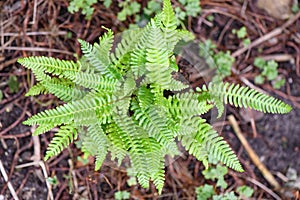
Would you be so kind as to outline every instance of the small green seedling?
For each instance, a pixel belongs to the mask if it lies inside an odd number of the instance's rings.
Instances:
[[[197,200],[206,200],[210,198],[215,194],[214,187],[211,185],[205,184],[202,186],[198,187],[195,189]]]
[[[57,176],[53,176],[55,177],[49,177],[46,179],[48,183],[49,182],[51,185],[56,186],[60,183],[59,182],[57,178]]]
[[[143,8],[143,14],[141,15],[137,14],[141,11],[141,3],[135,1],[125,0],[127,1],[120,2],[119,7],[123,9],[118,13],[118,19],[121,21],[125,21],[127,17],[127,16],[131,16],[135,15],[135,21],[139,24],[144,24],[140,22],[144,20],[149,20],[153,15],[154,14],[158,14],[161,9],[163,1],[164,0],[152,0],[148,1],[146,7]],[[187,18],[188,16],[195,17],[201,12],[200,0],[180,0],[178,1],[180,5],[181,6],[176,6],[174,10],[178,25],[183,23]]]
[[[97,3],[98,0],[71,0],[69,5],[68,7],[68,11],[73,14],[81,10],[81,13],[86,16],[86,19],[89,20],[90,20],[94,11],[94,8],[91,6],[96,3]]]
[[[213,180],[217,179],[217,183],[216,186],[219,187],[223,188],[223,189],[227,188],[227,184],[225,180],[224,181],[224,177],[228,172],[228,171],[227,167],[223,166],[219,164],[215,167],[217,168],[209,167],[209,168],[204,170],[202,173],[204,175],[205,179],[209,179]]]
[[[140,13],[141,6],[142,5],[137,2],[129,0],[125,0],[124,2],[120,2],[119,5],[120,9],[121,8],[123,9],[117,14],[117,18],[121,21],[125,21],[127,17],[127,16],[131,16],[137,14],[139,11]]]
[[[91,20],[92,16],[94,12],[94,10],[93,5],[99,1],[101,0],[70,0],[70,3],[68,7],[68,11],[73,14],[76,12],[82,11],[81,12],[84,16],[85,14],[85,19],[90,20]],[[110,7],[112,0],[103,0],[103,3],[106,8]]]
[[[19,90],[19,83],[16,76],[12,75],[14,76],[9,76],[8,85],[11,93],[17,93]]]
[[[254,61],[254,66],[255,66],[262,70],[261,74],[255,77],[254,82],[257,84],[263,84],[266,80],[271,81],[272,81],[272,84],[275,89],[279,89],[285,84],[285,80],[278,76],[278,63],[273,60],[269,61],[265,61],[264,59],[257,57]]]
[[[242,26],[244,27],[241,27],[241,28],[237,30],[238,29],[233,29],[232,32],[233,34],[237,35],[237,36],[240,40],[241,38],[244,46],[248,46],[251,42],[250,38],[247,37],[248,34],[247,33],[246,27]]]
[[[214,20],[214,16],[213,15],[209,15],[206,17],[208,21],[213,22]]]
[[[118,191],[114,193],[114,196],[115,200],[125,200],[130,199],[130,193],[126,191]]]
[[[243,186],[238,187],[236,191],[243,199],[248,198],[249,198],[253,195],[254,191],[251,187],[245,185]]]
[[[236,189],[237,196],[234,191],[226,192],[222,193],[218,195],[216,189],[211,185],[205,184],[202,186],[198,187],[195,189],[197,200],[205,200],[209,199],[218,200],[235,200],[249,198],[253,195],[253,189],[245,185],[241,186]],[[225,191],[228,185],[224,179],[224,177],[227,173],[228,172],[226,167],[219,164],[214,168],[211,167],[202,172],[205,178],[206,179],[210,179],[214,180],[217,179],[216,187],[221,187],[221,191]]]
[[[296,0],[297,1],[293,1],[293,4],[291,9],[293,13],[296,13],[300,11],[300,9],[299,2]]]

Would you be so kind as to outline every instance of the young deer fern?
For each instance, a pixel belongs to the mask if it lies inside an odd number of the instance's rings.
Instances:
[[[240,107],[251,108],[265,112],[278,113],[286,113],[290,111],[291,107],[276,99],[243,86],[225,83],[209,84],[195,91],[189,90],[189,86],[173,78],[172,74],[178,70],[173,51],[177,42],[182,39],[189,40],[194,38],[189,32],[177,29],[176,20],[170,1],[165,0],[163,11],[150,21],[148,25],[142,29],[130,30],[124,33],[122,39],[116,46],[116,50],[112,51],[114,36],[110,30],[100,38],[100,42],[92,45],[79,39],[84,56],[76,62],[44,57],[36,57],[20,58],[18,62],[33,71],[39,83],[28,91],[27,95],[37,95],[43,93],[51,93],[67,103],[53,109],[44,111],[33,116],[25,121],[25,125],[39,125],[34,134],[42,134],[55,127],[59,128],[48,148],[45,159],[59,154],[63,148],[77,138],[82,141],[82,151],[87,155],[95,156],[95,170],[99,169],[108,153],[121,163],[125,156],[129,156],[132,167],[140,184],[147,189],[150,179],[161,194],[164,182],[164,155],[174,156],[180,154],[175,139],[179,140],[189,153],[193,155],[207,166],[209,156],[216,158],[233,169],[241,172],[243,169],[236,156],[229,146],[207,122],[199,116],[206,113],[215,105],[219,110],[220,115],[223,111],[223,103],[228,103]],[[165,91],[177,91],[172,95],[166,95]]]

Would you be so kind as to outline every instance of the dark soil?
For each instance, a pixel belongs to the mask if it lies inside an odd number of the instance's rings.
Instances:
[[[83,16],[78,13],[73,15],[67,12],[68,0],[49,1],[39,1],[35,22],[33,22],[35,0],[8,0],[0,2],[0,89],[4,95],[3,99],[0,103],[0,159],[11,183],[20,199],[37,200],[48,199],[49,194],[45,178],[44,171],[41,166],[33,164],[22,166],[22,164],[32,163],[36,144],[31,135],[32,129],[21,124],[25,119],[41,110],[49,109],[61,103],[54,97],[50,95],[42,95],[35,98],[24,97],[25,93],[33,82],[31,74],[15,62],[17,57],[36,55],[43,55],[52,56],[63,59],[74,59],[73,53],[80,55],[80,49],[76,39],[81,38],[93,43],[104,31],[102,25],[110,28],[117,33],[126,28],[133,19],[129,17],[127,22],[119,22],[116,17],[118,8],[107,9],[100,3],[96,3],[94,16],[91,21],[86,21]],[[226,78],[227,81],[244,84],[244,78],[252,84],[254,77],[260,72],[251,65],[255,57],[279,54],[288,54],[294,59],[294,63],[286,61],[280,63],[279,74],[287,80],[286,84],[280,91],[272,89],[269,82],[259,87],[264,90],[288,103],[294,107],[293,111],[285,115],[277,115],[265,114],[261,118],[257,117],[255,125],[257,132],[255,136],[249,122],[243,118],[243,114],[237,109],[227,107],[227,114],[234,114],[238,120],[243,133],[261,160],[280,183],[282,187],[282,191],[274,191],[284,199],[299,199],[299,181],[289,181],[287,173],[294,169],[300,175],[300,159],[299,155],[300,147],[300,55],[299,40],[293,39],[300,29],[300,19],[296,19],[292,26],[287,27],[283,33],[274,37],[277,42],[268,41],[259,45],[244,53],[236,56],[236,65],[232,67],[241,73],[239,74],[233,70],[232,76]],[[52,192],[55,199],[114,199],[114,193],[121,190],[129,191],[133,199],[195,199],[195,188],[206,183],[215,184],[215,182],[204,179],[201,172],[204,168],[202,164],[186,153],[182,157],[173,159],[165,158],[171,164],[166,167],[166,181],[162,196],[158,196],[157,192],[152,185],[148,190],[135,186],[128,186],[126,182],[128,178],[124,166],[117,167],[116,163],[107,161],[98,173],[93,170],[93,158],[89,158],[87,165],[80,161],[82,154],[73,144],[59,155],[45,163],[45,171],[49,177],[57,177],[57,184],[52,185]],[[195,33],[198,40],[212,39],[217,45],[219,50],[230,50],[234,52],[241,48],[241,42],[231,33],[231,29],[246,26],[251,42],[285,23],[285,21],[276,19],[256,7],[254,1],[250,1],[244,14],[240,13],[244,5],[238,1],[208,1],[201,1],[203,11],[199,17],[188,20],[187,28]],[[273,189],[253,164],[228,123],[226,116],[220,121],[225,125],[222,129],[216,121],[216,129],[222,130],[222,134],[240,158],[246,172],[238,175],[232,171],[225,177],[231,191],[241,185],[248,185],[255,189],[254,199],[273,199],[265,188]],[[192,87],[199,86],[203,81],[196,73],[192,66],[181,60],[180,71],[185,79],[191,82]],[[1,172],[0,177],[0,199],[12,199],[11,192]],[[54,133],[47,133],[39,137],[41,160]],[[11,92],[7,82],[10,75],[15,75],[18,79],[20,89],[15,94]],[[264,188],[248,181],[245,177],[250,177],[263,184]],[[208,22],[205,17],[211,13],[214,17],[213,22]],[[37,51],[36,47],[45,48]],[[39,32],[46,32],[45,36]],[[216,191],[221,192],[218,187]]]
[[[268,168],[274,172],[278,171],[286,174],[288,168],[291,167],[297,170],[298,174],[300,174],[300,161],[299,157],[300,145],[300,140],[299,136],[300,130],[300,109],[296,109],[287,115],[280,116],[278,115],[266,115],[261,121],[257,123],[257,129],[260,134],[259,137],[250,140],[251,144]]]

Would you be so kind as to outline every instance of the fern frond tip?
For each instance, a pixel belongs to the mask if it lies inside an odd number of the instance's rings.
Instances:
[[[293,107],[288,104],[286,104],[286,110],[285,108],[286,113],[287,113],[291,112],[293,108],[291,108]]]
[[[24,63],[24,58],[19,58],[18,57],[17,62],[22,65],[23,61]]]

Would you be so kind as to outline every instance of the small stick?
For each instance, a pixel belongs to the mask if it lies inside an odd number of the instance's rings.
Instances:
[[[39,161],[39,164],[42,169],[44,176],[46,180],[46,185],[48,189],[48,194],[47,199],[54,200],[54,197],[52,191],[52,187],[50,183],[49,183],[47,179],[48,179],[48,175],[47,172],[46,167],[43,161]]]
[[[253,137],[256,138],[257,136],[256,124],[255,121],[252,110],[249,108],[248,107],[248,111],[250,115],[250,121],[253,132]]]
[[[267,61],[269,60],[273,60],[279,62],[284,62],[294,60],[293,56],[289,54],[271,54],[273,55],[269,55],[261,56],[261,58]]]
[[[242,134],[237,122],[234,116],[232,115],[231,115],[227,117],[234,130],[237,136],[246,150],[249,156],[253,162],[261,172],[262,174],[265,178],[275,189],[275,190],[280,189],[280,185],[279,184],[274,177],[266,167],[260,160],[258,156],[254,151],[245,138]]]
[[[8,180],[8,177],[3,165],[1,159],[0,162],[0,170],[2,175],[4,179],[7,183],[9,189],[12,196],[15,200],[19,200],[19,199],[12,185]]]
[[[46,182],[46,184],[48,191],[48,195],[47,199],[54,200],[53,194],[52,192],[52,188],[51,184],[47,181],[48,177],[48,176],[47,172],[46,167],[43,161],[39,160],[41,161],[36,161],[32,162],[19,165],[18,164],[15,168],[17,169],[24,168],[32,166],[37,166],[38,164],[41,168],[43,172],[44,177]]]
[[[236,57],[240,55],[246,51],[264,42],[281,34],[284,30],[285,29],[296,21],[300,16],[300,12],[297,13],[297,14],[293,16],[284,24],[280,27],[275,29],[259,38],[254,41],[249,45],[240,49],[239,49],[232,54],[233,57]]]
[[[65,50],[55,49],[39,47],[23,47],[19,46],[21,47],[15,46],[6,46],[8,47],[3,47],[4,50],[8,50],[25,51],[32,51],[37,52],[35,51],[44,52],[48,52],[59,53],[69,55],[73,55],[73,53]]]
[[[44,35],[48,35],[46,36],[51,35],[52,37],[52,35],[56,36],[61,35],[65,35],[68,33],[65,31],[60,31],[56,32],[48,31],[41,31],[37,32],[31,32],[21,33],[23,34],[19,33],[11,32],[5,33],[1,33],[0,31],[0,35],[1,37],[6,36],[15,36],[19,37],[21,36],[23,37],[24,35],[31,36]]]
[[[281,198],[279,196],[266,186],[260,182],[256,180],[253,178],[249,177],[236,173],[232,171],[229,171],[229,174],[232,175],[242,178],[250,182],[259,187],[269,194],[277,200],[281,200]]]
[[[33,13],[33,18],[31,22],[29,23],[31,24],[35,24],[36,18],[37,8],[38,4],[37,6],[37,0],[34,0],[34,4]]]
[[[34,154],[31,158],[33,161],[38,163],[41,159],[41,147],[40,143],[39,136],[35,135],[33,136],[32,137],[32,138],[34,146]],[[35,131],[36,127],[32,127],[31,130],[32,135]]]

